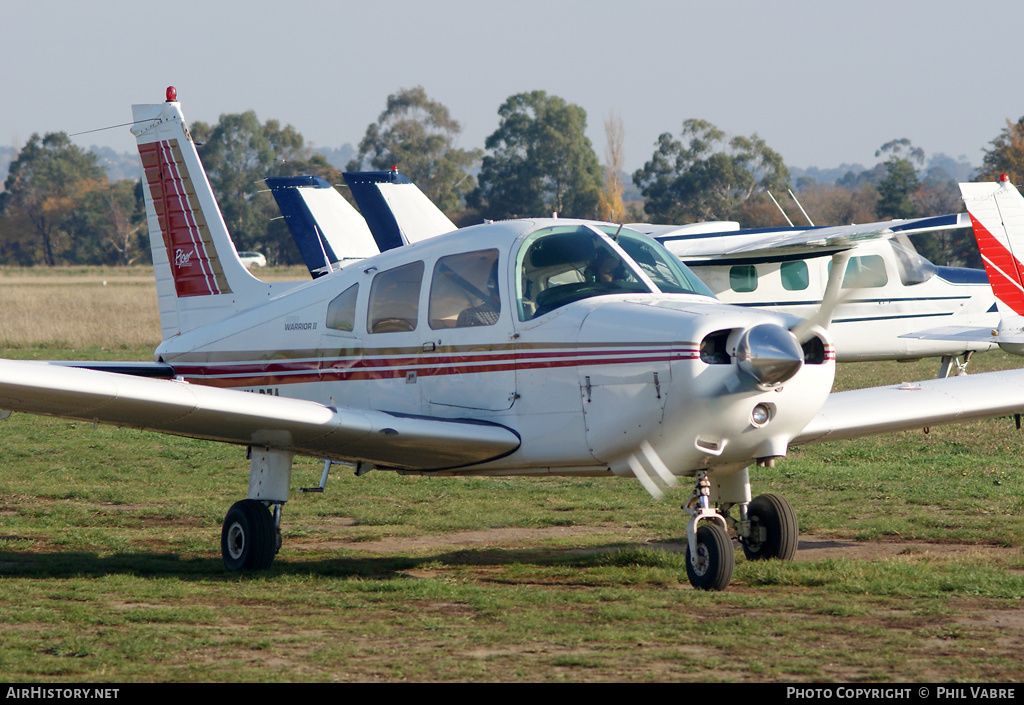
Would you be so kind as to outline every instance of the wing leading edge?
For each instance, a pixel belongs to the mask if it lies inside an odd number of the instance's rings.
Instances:
[[[755,253],[773,255],[801,252],[812,253],[816,250],[849,248],[864,240],[893,238],[897,235],[907,235],[971,227],[971,221],[966,213],[907,220],[897,220],[855,225],[802,228],[780,228],[768,229],[708,231],[704,229],[694,232],[683,226],[677,231],[666,230],[664,226],[641,224],[631,224],[633,228],[650,235],[661,242],[677,256],[685,260],[718,259]]]
[[[790,444],[795,445],[832,440],[838,440],[1013,414],[1024,412],[1024,370],[1009,370],[848,391],[831,394],[817,415]]]
[[[85,420],[244,445],[264,446],[314,456],[350,461],[361,460],[383,467],[422,470],[449,469],[485,462],[514,452],[521,444],[517,434],[504,426],[480,422],[401,416],[373,410],[335,409],[314,402],[190,384],[179,381],[134,377],[116,373],[55,366],[39,362],[0,360],[0,409]]]

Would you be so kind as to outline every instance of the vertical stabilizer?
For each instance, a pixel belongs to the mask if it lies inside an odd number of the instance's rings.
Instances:
[[[348,172],[343,174],[354,198],[381,251],[420,241],[458,229],[426,196],[418,187],[395,169],[381,172]]]
[[[291,177],[269,177],[265,179],[306,264],[311,274],[315,278],[342,266],[348,261],[362,259],[380,253],[376,243],[363,217],[324,179],[313,176],[295,176]]]
[[[167,103],[133,106],[133,133],[136,137],[143,168],[145,202],[157,287],[162,328],[164,339],[205,324],[214,322],[265,299],[271,287],[253,277],[240,261],[189,133],[173,88],[169,88]]]
[[[1004,320],[1014,317],[1024,316],[1024,264],[1021,259],[1024,255],[1024,198],[1004,175],[999,182],[973,183],[961,183],[960,188],[972,222],[973,229],[989,281],[994,293],[1001,316]]]

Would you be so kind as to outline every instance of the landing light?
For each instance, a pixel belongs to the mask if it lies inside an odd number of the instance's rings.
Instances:
[[[751,423],[756,427],[761,427],[768,423],[771,418],[771,410],[769,406],[765,404],[757,404],[753,409],[751,415]]]

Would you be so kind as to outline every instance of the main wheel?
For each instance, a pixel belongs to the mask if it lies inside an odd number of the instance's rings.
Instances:
[[[751,533],[749,537],[741,537],[741,544],[744,554],[748,560],[763,560],[772,559],[791,560],[796,553],[798,541],[798,525],[796,515],[790,504],[782,497],[772,494],[762,494],[748,504],[748,518],[751,523]]]
[[[735,554],[732,542],[726,530],[716,523],[703,523],[698,526],[696,535],[697,549],[696,559],[692,560],[688,545],[686,552],[686,564],[689,581],[695,589],[723,591],[731,581],[735,565]]]
[[[273,561],[278,547],[278,539],[273,517],[264,504],[256,500],[247,499],[235,503],[229,510],[224,521],[221,540],[222,554],[225,566],[229,570],[263,570],[269,568]]]

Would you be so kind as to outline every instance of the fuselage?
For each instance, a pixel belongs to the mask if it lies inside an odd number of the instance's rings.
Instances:
[[[835,358],[827,335],[819,330],[798,372],[780,384],[761,384],[739,369],[735,352],[740,333],[762,323],[783,328],[793,322],[776,314],[724,305],[699,286],[687,293],[656,282],[659,264],[633,242],[632,258],[606,234],[581,221],[512,221],[476,226],[380,254],[293,289],[223,320],[165,340],[156,355],[189,382],[316,401],[328,406],[370,409],[400,414],[497,423],[513,430],[524,440],[516,452],[477,466],[450,469],[462,473],[630,474],[629,459],[646,440],[676,475],[704,469],[726,474],[750,465],[752,458],[785,455],[787,443],[819,409],[831,387]],[[617,281],[604,284],[588,260],[611,253],[619,258]],[[760,404],[769,420],[752,422],[752,410]]]

